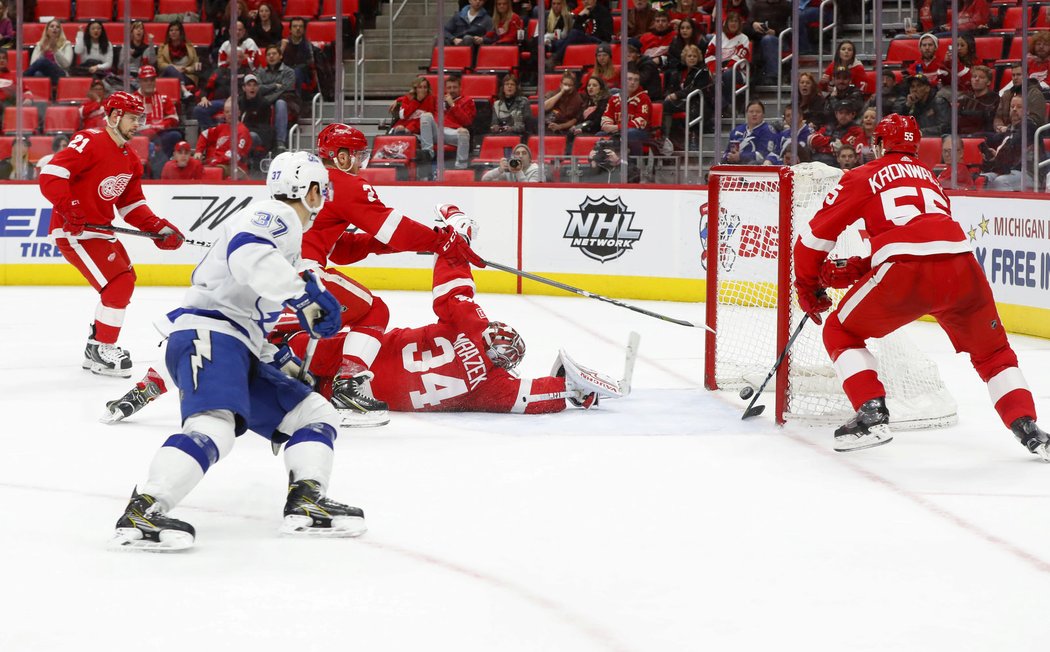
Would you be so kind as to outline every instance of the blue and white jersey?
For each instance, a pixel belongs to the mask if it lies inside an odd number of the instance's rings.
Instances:
[[[301,257],[302,224],[294,209],[281,201],[269,199],[251,204],[229,219],[208,253],[192,273],[192,285],[185,295],[182,305],[156,324],[165,336],[176,331],[201,329],[228,334],[242,341],[255,356],[268,362],[274,348],[264,340],[284,308],[283,301],[305,294],[305,283],[298,273],[310,267]]]

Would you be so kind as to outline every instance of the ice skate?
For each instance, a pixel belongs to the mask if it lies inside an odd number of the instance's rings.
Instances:
[[[844,452],[869,448],[885,444],[893,440],[889,427],[889,414],[883,396],[865,402],[860,408],[852,419],[835,431],[835,451]]]
[[[341,427],[372,427],[385,425],[389,423],[388,403],[374,398],[368,383],[373,376],[371,371],[363,370],[351,376],[337,376],[333,383],[331,401],[341,416]]]
[[[477,236],[479,232],[479,226],[477,222],[462,212],[456,205],[450,204],[443,204],[435,207],[439,223],[450,225],[470,244]]]
[[[82,368],[88,370],[97,375],[127,378],[131,377],[132,361],[129,353],[116,345],[97,342],[93,340],[89,340],[85,348]]]
[[[1040,429],[1032,417],[1022,417],[1015,420],[1011,425],[1011,429],[1015,436],[1030,452],[1039,456],[1043,461],[1050,462],[1050,435]]]
[[[368,530],[365,524],[363,510],[337,502],[326,497],[322,494],[320,483],[313,480],[303,479],[290,483],[288,491],[288,496],[284,511],[284,520],[280,530],[284,534],[302,536],[329,537],[356,537]]]
[[[134,414],[140,410],[148,403],[154,400],[167,391],[163,378],[151,367],[145,377],[123,396],[106,404],[107,412],[99,419],[103,423],[112,424],[120,421]]]
[[[192,546],[195,539],[195,531],[192,525],[165,515],[157,502],[152,496],[140,494],[135,490],[124,514],[117,522],[115,535],[112,541],[113,546],[120,549],[165,552],[184,550]]]

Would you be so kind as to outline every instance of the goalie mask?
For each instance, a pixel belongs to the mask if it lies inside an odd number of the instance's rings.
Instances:
[[[494,365],[508,371],[513,370],[522,360],[526,351],[524,342],[516,330],[502,322],[492,321],[483,333],[483,339],[486,346],[486,354]]]

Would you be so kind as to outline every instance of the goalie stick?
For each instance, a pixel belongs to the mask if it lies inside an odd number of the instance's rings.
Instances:
[[[714,334],[715,330],[706,325],[698,324],[660,314],[585,290],[515,268],[491,261],[483,260],[486,266],[531,280],[545,284],[579,295],[605,302],[665,321],[692,328],[704,328]]]
[[[637,356],[640,339],[640,335],[633,331],[629,334],[629,338],[625,353],[624,376],[617,383],[621,397],[625,397],[629,395],[631,391],[635,362]],[[532,402],[537,402],[549,400],[565,399],[575,396],[575,392],[563,391],[531,396],[526,399]]]
[[[765,379],[754,394],[754,396],[742,415],[741,420],[756,416],[761,415],[765,409],[765,405],[755,405],[769,381],[771,380],[785,359],[789,350],[810,318],[808,313],[803,316],[795,330],[787,342],[784,348]]]
[[[121,227],[110,225],[84,224],[84,229],[99,232],[109,232],[148,238],[156,240],[164,239],[168,234],[152,233],[136,229]],[[212,247],[211,243],[204,241],[183,238],[183,241],[187,244],[204,247]]]

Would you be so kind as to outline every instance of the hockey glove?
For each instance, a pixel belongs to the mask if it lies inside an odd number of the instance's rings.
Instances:
[[[333,295],[326,290],[314,274],[309,271],[304,271],[300,275],[306,283],[305,292],[302,296],[288,300],[284,304],[295,310],[301,326],[314,338],[322,338],[331,336],[338,332],[341,327],[341,306]]]
[[[87,217],[80,204],[79,200],[73,199],[67,199],[55,207],[58,213],[62,216],[64,221],[63,230],[70,235],[75,236],[80,235],[84,230],[84,226],[87,221]]]
[[[434,227],[436,239],[435,252],[439,256],[447,259],[454,264],[466,262],[480,268],[485,268],[485,261],[472,250],[468,242],[456,232],[452,226],[448,225],[440,228]]]
[[[159,248],[163,250],[174,250],[179,248],[183,243],[185,238],[181,232],[170,222],[162,218],[154,217],[143,224],[142,228],[147,232],[157,234],[166,235],[166,237],[155,239],[154,244]]]
[[[828,311],[832,306],[832,301],[827,295],[825,289],[821,287],[806,287],[796,284],[798,298],[798,302],[803,311],[808,314],[811,320],[818,325],[822,323],[821,313]]]
[[[871,259],[855,256],[847,259],[829,259],[824,262],[820,270],[820,281],[823,286],[838,289],[846,289],[850,287],[871,270]]]
[[[296,356],[288,345],[283,345],[277,351],[271,364],[287,376],[298,379],[300,371],[302,367],[302,360]],[[306,384],[312,389],[316,388],[317,381],[315,376],[307,371],[302,380],[302,382]]]

